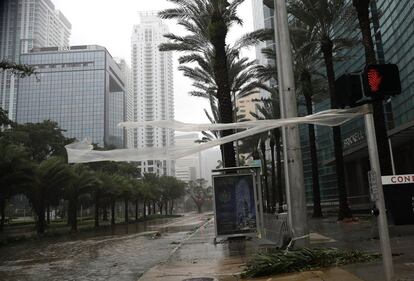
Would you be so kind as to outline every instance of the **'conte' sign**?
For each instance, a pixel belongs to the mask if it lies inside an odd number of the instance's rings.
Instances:
[[[414,174],[410,174],[408,175],[400,175],[386,176],[382,176],[382,181],[383,185],[388,185],[403,184],[407,184],[414,183]]]

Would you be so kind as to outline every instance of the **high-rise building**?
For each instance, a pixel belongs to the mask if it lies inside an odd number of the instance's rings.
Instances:
[[[255,93],[245,97],[239,98],[236,101],[237,113],[238,119],[249,120],[256,120],[256,118],[250,113],[256,113],[257,115],[257,106],[255,106],[259,103],[258,101],[260,98],[260,93]]]
[[[33,48],[53,46],[68,46],[71,28],[71,24],[61,12],[57,10],[50,0],[3,0],[0,4],[0,60],[5,60],[15,62],[19,62],[20,54],[29,52]],[[9,117],[14,120],[16,115],[16,104],[17,78],[8,71],[0,72],[0,106],[9,112]]]
[[[273,0],[252,0],[253,14],[253,26],[254,30],[267,29],[274,29],[274,17]],[[268,40],[268,41],[260,43],[255,46],[255,50],[256,58],[257,63],[264,65],[272,65],[276,62],[273,58],[269,60],[262,52],[263,49],[274,49],[275,41],[273,40]],[[269,98],[270,96],[269,92],[259,88],[260,98]],[[268,86],[276,87],[276,80],[272,80],[267,82]]]
[[[125,138],[124,129],[116,126],[126,120],[125,106],[127,89],[121,69],[104,47],[93,45],[86,46],[54,47],[34,48],[31,52],[21,55],[21,62],[36,68],[37,76],[34,75],[20,79],[18,90],[17,115],[16,122],[21,123],[37,123],[49,119],[58,123],[61,128],[66,130],[65,135],[80,140],[87,138],[100,146],[114,146],[120,148],[125,147]]]
[[[125,59],[118,58],[114,58],[121,70],[122,74],[122,79],[125,83],[126,96],[126,109],[125,107],[126,115],[126,121],[133,121],[133,110],[134,112],[133,101],[134,99],[133,94],[132,75],[130,66],[129,66],[125,60]],[[133,129],[126,129],[126,147],[131,148],[129,147],[133,147]]]
[[[131,56],[133,91],[133,121],[170,120],[174,119],[173,79],[172,64],[172,54],[169,52],[159,52],[158,45],[167,41],[163,35],[169,32],[167,27],[157,15],[157,12],[140,12],[140,24],[134,25],[131,40],[131,48],[132,52]],[[140,149],[147,148],[161,148],[174,145],[174,133],[172,130],[149,127],[134,129],[132,147]],[[141,172],[145,172],[169,175],[174,175],[174,161],[157,161],[149,159],[141,163]]]
[[[177,159],[175,163],[175,176],[179,179],[183,181],[187,182],[191,181],[201,177],[201,152],[196,154],[191,155],[181,158]],[[199,138],[197,133],[190,134],[180,135],[175,136],[175,141],[176,145],[182,147],[189,146],[193,145],[195,141]]]

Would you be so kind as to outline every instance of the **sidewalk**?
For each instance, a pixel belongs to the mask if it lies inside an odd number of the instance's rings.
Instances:
[[[241,280],[236,276],[243,270],[243,266],[248,259],[259,250],[270,246],[266,241],[257,239],[246,241],[225,242],[214,245],[213,241],[214,235],[214,224],[212,219],[200,228],[174,251],[168,261],[152,268],[141,277],[139,281],[180,281],[192,278],[214,278],[221,281]],[[361,220],[360,222],[344,224],[336,223],[334,217],[316,220],[310,220],[311,236],[311,246],[316,247],[333,247],[353,249],[360,249],[372,252],[379,252],[379,240],[370,240],[371,228],[369,220]],[[383,273],[381,261],[373,263],[344,266],[340,268],[333,268],[306,272],[254,279],[248,280],[273,281],[385,281]],[[390,228],[393,253],[399,255],[394,257],[396,276],[398,281],[414,281],[414,227],[394,227]]]

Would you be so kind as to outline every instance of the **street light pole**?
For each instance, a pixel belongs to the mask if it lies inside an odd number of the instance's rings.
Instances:
[[[287,193],[287,200],[290,223],[293,234],[293,239],[298,239],[295,243],[298,247],[308,246],[309,242],[309,232],[307,218],[305,189],[301,149],[299,131],[298,125],[293,125],[286,128],[284,133],[285,161],[287,166],[289,185],[289,189]],[[278,65],[279,88],[283,118],[297,117],[297,105],[295,89],[291,44],[288,24],[286,0],[275,0],[275,28],[278,41],[276,44]]]
[[[373,116],[372,111],[365,115],[365,122],[367,139],[371,169],[371,173],[372,177],[371,182],[371,193],[377,209],[378,209],[378,226],[382,256],[385,275],[387,281],[392,281],[394,276],[394,272],[390,242],[386,213],[381,175],[380,164],[379,160],[376,136]]]

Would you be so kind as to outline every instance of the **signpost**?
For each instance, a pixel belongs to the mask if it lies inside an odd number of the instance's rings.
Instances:
[[[369,176],[371,195],[378,211],[378,226],[382,255],[385,277],[387,281],[392,281],[394,278],[394,272],[388,227],[384,197],[383,188],[381,178],[381,173],[378,152],[373,116],[371,112],[365,115],[365,125],[371,170]]]
[[[407,175],[382,176],[382,182],[384,189],[385,203],[390,213],[393,220],[394,224],[401,225],[414,224],[414,174]]]

